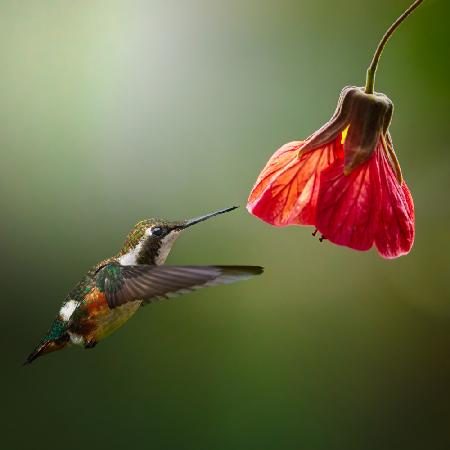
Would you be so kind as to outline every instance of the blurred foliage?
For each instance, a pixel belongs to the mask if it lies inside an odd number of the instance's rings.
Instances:
[[[19,366],[47,328],[67,291],[92,264],[116,252],[134,222],[153,215],[174,219],[194,216],[237,203],[244,206],[249,191],[266,159],[283,143],[308,136],[331,116],[342,86],[363,83],[366,68],[381,34],[408,4],[408,0],[298,0],[76,1],[2,1],[0,7],[0,150],[2,285],[2,440],[6,448],[37,449],[62,445],[66,450],[92,447],[215,450],[449,449],[450,305],[450,153],[448,148],[449,60],[448,32],[450,5],[446,0],[429,0],[403,25],[384,51],[375,88],[391,97],[396,108],[391,129],[401,165],[416,202],[417,238],[411,255],[392,261],[382,260],[374,251],[360,253],[316,241],[308,228],[275,229],[249,216],[244,208],[193,228],[178,241],[168,263],[262,264],[267,268],[264,276],[245,283],[211,289],[142,309],[127,325],[91,351],[72,349],[44,357],[28,368]]]

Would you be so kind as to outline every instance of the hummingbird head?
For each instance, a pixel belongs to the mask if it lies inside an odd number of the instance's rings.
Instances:
[[[158,265],[164,263],[170,251],[173,244],[181,232],[191,226],[213,217],[233,210],[238,208],[234,206],[201,216],[190,219],[179,221],[170,221],[155,218],[143,220],[137,223],[128,235],[122,248],[117,257],[118,261],[123,265],[150,264],[154,264]]]

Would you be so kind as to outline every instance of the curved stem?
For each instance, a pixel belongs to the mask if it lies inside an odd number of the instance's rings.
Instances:
[[[377,68],[378,63],[382,52],[386,44],[392,35],[402,22],[425,0],[416,0],[391,26],[386,32],[380,42],[375,52],[371,63],[367,71],[365,90],[366,94],[373,94],[374,90],[375,76]]]

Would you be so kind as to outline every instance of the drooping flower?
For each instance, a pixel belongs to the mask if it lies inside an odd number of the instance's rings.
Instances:
[[[394,151],[389,129],[393,111],[393,105],[390,99],[382,93],[374,93],[375,74],[381,53],[390,37],[407,16],[421,4],[423,0],[416,1],[395,21],[380,41],[368,70],[365,88],[349,86],[342,90],[335,113],[325,125],[304,141],[295,141],[284,145],[272,156],[258,178],[249,196],[247,208],[250,213],[275,226],[298,225],[313,225],[322,235],[320,240],[327,239],[331,242],[358,250],[367,250],[375,245],[379,253],[386,258],[395,258],[410,252],[414,241],[414,207],[411,194],[402,176],[400,166]]]
[[[394,152],[388,128],[391,120],[393,108],[392,102],[383,94],[368,94],[360,87],[347,87],[342,90],[336,110],[330,121],[304,141],[292,142],[281,147],[271,158],[261,173],[249,197],[247,208],[254,215],[275,226],[296,225],[313,225],[327,239],[334,243],[359,250],[368,250],[375,244],[381,255],[387,258],[394,258],[409,252],[414,240],[414,209],[411,195],[401,173],[400,166]]]

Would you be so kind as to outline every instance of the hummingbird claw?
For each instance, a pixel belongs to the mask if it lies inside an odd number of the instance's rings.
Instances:
[[[90,349],[94,348],[97,344],[97,342],[95,341],[88,341],[84,346],[85,349]]]

